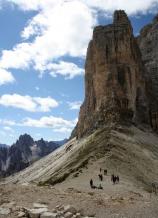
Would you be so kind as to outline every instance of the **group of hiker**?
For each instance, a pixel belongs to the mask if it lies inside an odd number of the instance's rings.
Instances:
[[[117,175],[116,177],[113,173],[111,176],[111,180],[113,183],[114,184],[119,183],[119,176]]]
[[[103,180],[103,175],[106,176],[107,176],[107,169],[104,169],[100,168],[100,173],[98,175],[100,182],[104,181]],[[111,180],[113,184],[114,185],[118,183],[119,183],[120,179],[118,175],[116,177],[113,173],[111,176]],[[102,185],[100,183],[98,187],[94,185],[94,183],[92,179],[90,181],[90,187],[93,189],[103,189]]]

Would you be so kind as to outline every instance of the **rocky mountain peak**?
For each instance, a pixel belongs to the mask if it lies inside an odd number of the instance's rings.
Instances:
[[[113,24],[116,25],[129,25],[131,28],[131,23],[127,15],[124,10],[116,10],[114,13],[113,20]]]
[[[100,127],[106,125],[110,125],[113,123],[149,123],[148,103],[146,95],[146,84],[144,76],[145,71],[141,57],[141,53],[136,40],[133,34],[133,31],[129,19],[124,11],[120,10],[121,11],[115,11],[113,24],[105,26],[99,26],[94,29],[93,37],[88,46],[85,68],[85,99],[80,111],[79,120],[76,129],[72,132],[78,136],[76,137],[81,137],[86,134],[88,134]]]
[[[21,170],[27,167],[33,162],[47,155],[52,152],[60,146],[57,142],[49,141],[51,142],[46,141],[42,139],[38,141],[34,141],[34,140],[31,136],[27,134],[22,134],[19,138],[12,146],[8,147],[0,146],[0,176],[6,176],[12,174]]]
[[[31,146],[34,142],[33,138],[31,136],[27,134],[24,134],[20,136],[17,142],[19,144],[25,144]]]

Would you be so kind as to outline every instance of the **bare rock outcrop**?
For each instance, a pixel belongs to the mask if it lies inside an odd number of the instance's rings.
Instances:
[[[24,207],[16,206],[9,208],[5,207],[8,205],[2,205],[2,207],[0,207],[0,216],[3,215],[14,217],[25,218],[93,218],[95,217],[94,215],[92,216],[94,217],[86,216],[78,210],[72,206],[70,205],[65,206],[63,205],[57,205],[55,209],[48,209],[48,205],[45,204],[35,203],[33,208],[32,209]]]
[[[150,122],[153,129],[157,131],[158,129],[158,15],[157,15],[150,24],[146,25],[141,31],[140,34],[137,39],[141,51],[143,63],[146,69],[147,85],[147,92],[149,97],[150,111]]]
[[[129,19],[124,11],[120,10],[121,11],[115,11],[114,15],[113,24],[105,26],[96,26],[93,33],[93,39],[89,42],[85,67],[85,99],[83,105],[81,106],[78,123],[74,133],[79,138],[102,126],[120,122],[127,123],[149,123],[149,119],[148,102],[146,96],[146,84],[144,76],[145,69],[141,57],[141,53],[136,40],[133,34],[133,30]]]

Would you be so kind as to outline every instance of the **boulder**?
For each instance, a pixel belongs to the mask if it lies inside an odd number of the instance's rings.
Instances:
[[[49,205],[38,203],[33,203],[33,207],[36,208],[47,208],[48,206]]]
[[[64,210],[64,206],[62,205],[57,205],[55,209],[59,211],[60,211]]]
[[[39,208],[37,209],[29,209],[28,212],[30,218],[39,218],[41,214],[48,211],[48,209],[46,208]]]
[[[77,213],[76,209],[72,206],[68,205],[66,206],[64,206],[64,212],[66,213],[67,212],[71,212],[73,214]]]
[[[14,205],[15,207],[16,203],[15,201],[11,201],[13,202],[4,203],[0,206],[2,207],[11,209],[12,208],[13,208]]]
[[[25,217],[26,213],[25,215],[25,212],[19,212],[17,217],[19,218],[24,217]]]
[[[0,207],[0,215],[9,215],[11,211],[9,208],[6,208]]]
[[[72,218],[73,217],[73,213],[69,212],[66,212],[64,216],[66,218]]]
[[[82,217],[80,213],[76,213],[75,216],[77,218],[81,218]]]
[[[45,212],[41,214],[40,218],[55,218],[59,217],[57,213],[47,212]]]

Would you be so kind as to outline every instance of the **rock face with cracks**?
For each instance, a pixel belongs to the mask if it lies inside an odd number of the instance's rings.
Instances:
[[[136,40],[133,34],[133,30],[130,22],[125,12],[123,11],[116,11],[114,14],[113,24],[105,26],[98,26],[94,29],[93,38],[89,43],[85,67],[85,99],[83,105],[81,106],[78,124],[73,134],[80,138],[84,135],[88,134],[94,130],[106,124],[122,122],[133,123],[142,123],[149,124],[149,112],[148,103],[146,95],[146,83],[144,75],[145,69],[141,57],[141,53]]]
[[[158,15],[157,15],[150,24],[146,25],[141,31],[140,34],[137,39],[141,51],[143,63],[146,69],[146,75],[148,84],[147,90],[149,98],[150,112],[150,121],[151,125],[154,130],[158,131]]]

